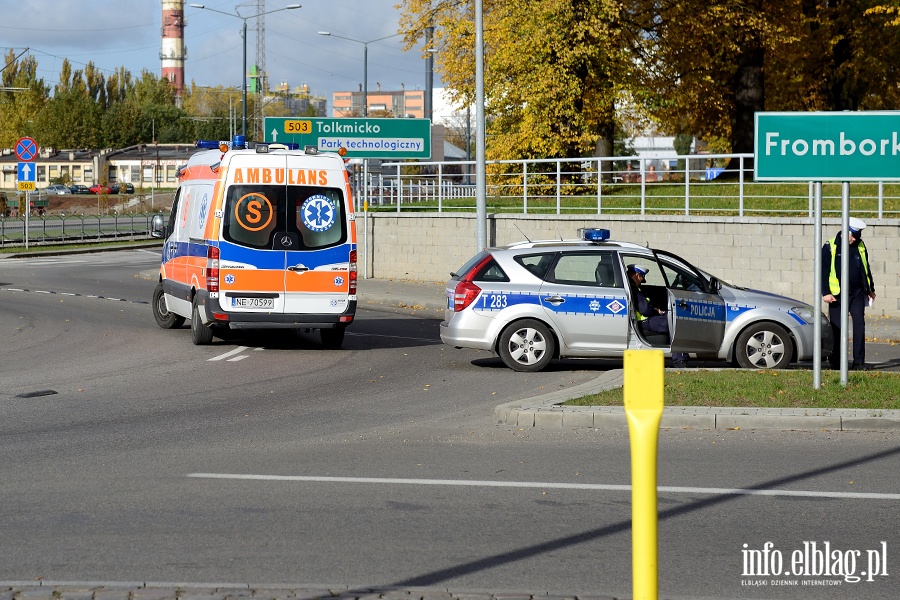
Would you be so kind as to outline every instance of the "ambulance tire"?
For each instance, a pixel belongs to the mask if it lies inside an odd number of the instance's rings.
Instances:
[[[201,320],[199,304],[195,295],[192,305],[191,331],[192,335],[192,341],[194,345],[208,345],[212,342],[213,336],[213,331],[211,327],[203,324]]]
[[[322,346],[328,349],[339,349],[342,345],[345,334],[345,326],[339,326],[332,329],[320,329],[320,337]]]
[[[162,329],[173,329],[181,327],[185,323],[185,318],[169,311],[165,303],[163,288],[162,283],[159,283],[154,291],[152,305],[154,316],[157,323]]]

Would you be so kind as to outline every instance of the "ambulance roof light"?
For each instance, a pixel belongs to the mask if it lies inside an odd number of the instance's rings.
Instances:
[[[318,154],[318,147],[315,145],[305,145],[304,150],[305,154]]]
[[[256,153],[268,153],[269,151],[269,145],[267,144],[262,143],[258,143],[256,144],[255,145],[255,149]]]
[[[580,230],[581,235],[580,236],[584,241],[601,242],[610,239],[610,230],[597,228],[585,228]]]
[[[198,140],[196,143],[196,147],[202,149],[218,149],[220,146],[220,142],[215,140]]]
[[[236,150],[239,149],[246,149],[246,145],[245,136],[241,135],[234,135],[232,138],[232,142],[231,147]]]

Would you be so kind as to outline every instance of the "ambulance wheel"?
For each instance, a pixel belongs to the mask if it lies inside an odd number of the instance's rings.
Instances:
[[[740,334],[735,344],[735,357],[739,367],[753,369],[785,369],[792,359],[793,351],[793,343],[787,331],[776,323],[764,323],[752,324]]]
[[[159,283],[154,291],[152,303],[152,307],[155,319],[158,325],[164,329],[172,329],[181,327],[185,323],[185,318],[169,311],[165,301],[162,283]]]
[[[192,305],[191,329],[192,337],[192,341],[194,345],[208,345],[212,342],[213,336],[213,332],[212,328],[203,324],[201,320],[199,304],[195,295]]]
[[[504,329],[499,338],[498,351],[500,357],[507,366],[515,371],[534,372],[544,369],[554,357],[555,351],[555,339],[547,326],[539,321],[531,319],[524,319],[512,323]]]
[[[320,337],[322,346],[328,349],[336,349],[340,348],[343,342],[345,334],[345,326],[340,326],[330,329],[320,329]]]

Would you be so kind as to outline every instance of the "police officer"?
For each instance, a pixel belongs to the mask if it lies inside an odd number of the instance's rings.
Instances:
[[[627,274],[632,284],[632,295],[635,311],[635,315],[642,332],[664,334],[669,337],[668,317],[665,310],[659,309],[652,306],[641,288],[649,269],[641,266],[632,264],[627,266]],[[673,366],[677,368],[683,368],[687,367],[688,354],[679,352],[672,352]]]
[[[841,293],[849,293],[849,314],[853,323],[853,343],[852,347],[853,361],[851,370],[870,370],[865,361],[865,326],[864,311],[868,300],[874,300],[876,295],[866,247],[862,239],[862,232],[866,225],[861,219],[850,217],[849,222],[848,240],[849,248],[849,281],[845,284],[841,281],[842,247],[842,235],[839,231],[835,238],[825,243],[822,249],[822,298],[828,305],[828,312],[835,343],[839,345],[841,338]],[[836,349],[829,358],[832,369],[840,369],[840,352]]]

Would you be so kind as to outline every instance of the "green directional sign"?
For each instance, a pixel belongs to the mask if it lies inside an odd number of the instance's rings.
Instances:
[[[265,117],[265,141],[271,143],[297,143],[302,147],[313,145],[320,150],[336,152],[344,147],[347,158],[407,159],[412,158],[427,159],[431,158],[431,123],[429,119],[387,118],[337,118]]]
[[[791,180],[814,181],[900,180],[900,111],[874,111],[870,112],[813,112],[803,113],[761,112],[755,114],[755,145],[754,178],[758,181]]]

